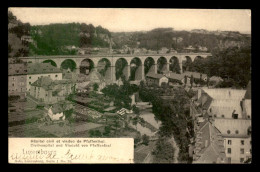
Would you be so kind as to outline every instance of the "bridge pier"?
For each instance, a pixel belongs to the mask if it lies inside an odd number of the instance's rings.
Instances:
[[[182,62],[179,62],[180,70],[181,75],[183,72],[182,66]]]
[[[115,66],[111,66],[111,80],[113,84],[116,80],[116,75]]]

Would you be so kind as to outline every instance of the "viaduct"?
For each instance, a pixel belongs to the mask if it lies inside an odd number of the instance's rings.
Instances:
[[[178,64],[180,68],[180,72],[182,73],[183,62],[189,60],[192,62],[197,58],[205,58],[211,56],[211,53],[172,53],[170,54],[141,54],[143,55],[135,54],[105,54],[91,55],[93,54],[81,55],[70,55],[62,56],[64,55],[54,56],[41,56],[23,57],[19,57],[24,61],[30,63],[42,63],[48,61],[52,61],[58,68],[62,68],[62,64],[66,61],[70,61],[70,63],[73,63],[76,69],[76,73],[80,71],[80,67],[86,65],[86,63],[91,64],[93,69],[97,69],[101,62],[105,62],[108,67],[104,74],[106,79],[108,79],[113,82],[117,80],[116,75],[116,64],[120,61],[125,63],[125,67],[124,67],[122,72],[125,77],[128,78],[130,77],[130,68],[136,64],[135,62],[138,61],[139,66],[136,66],[135,77],[136,82],[145,78],[145,70],[144,64],[149,63],[150,65],[148,71],[156,74],[158,70],[165,71],[170,71],[170,65],[174,63],[174,64]],[[162,69],[158,69],[159,65],[163,60],[163,64],[159,67]]]

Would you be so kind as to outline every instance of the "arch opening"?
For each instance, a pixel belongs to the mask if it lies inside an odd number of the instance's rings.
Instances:
[[[142,75],[141,77],[142,73],[142,63],[140,59],[141,58],[136,57],[132,59],[130,63],[130,75],[129,79],[132,81],[137,80],[141,80],[142,78],[141,79]]]
[[[192,60],[190,56],[185,56],[185,58],[182,63],[183,72],[187,71],[191,71],[192,69]]]
[[[106,58],[102,58],[102,59],[98,61],[97,67],[97,71],[101,74],[101,76],[105,77],[105,79],[111,79],[111,62]]]
[[[127,63],[126,59],[122,58],[120,58],[116,61],[115,65],[116,79],[117,81],[120,77],[122,80],[122,76],[123,78],[124,76],[127,81],[128,73],[127,69],[128,65],[128,61]]]
[[[68,59],[64,60],[61,64],[61,69],[69,70],[68,69],[71,71],[74,71],[76,68],[77,67],[75,61],[71,59]]]
[[[157,61],[157,73],[160,74],[165,73],[163,72],[167,71],[167,59],[164,57],[160,57]]]
[[[41,63],[50,63],[52,66],[57,67],[57,65],[53,60],[47,59],[49,60],[45,60]]]
[[[173,56],[173,58],[172,56],[170,60],[169,64],[170,62],[169,69],[169,70],[175,73],[178,73],[179,75],[181,68],[180,70],[179,59],[177,57]]]
[[[82,60],[79,69],[80,67],[80,73],[83,74],[88,75],[94,68],[94,62],[90,59],[86,59]]]
[[[156,73],[155,72],[154,70],[156,69],[154,68],[155,60],[151,57],[147,57],[144,62],[144,69],[145,75],[150,72]]]

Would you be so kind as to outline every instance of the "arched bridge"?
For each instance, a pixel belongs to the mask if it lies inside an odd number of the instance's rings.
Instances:
[[[133,54],[116,54],[110,55],[112,54],[86,55],[73,55],[45,56],[41,56],[23,57],[19,58],[26,62],[33,63],[51,62],[51,63],[61,69],[67,61],[75,66],[74,67],[79,74],[80,70],[80,67],[84,66],[91,66],[91,70],[94,69],[98,69],[99,66],[105,65],[106,69],[104,73],[105,78],[114,81],[118,80],[118,76],[116,76],[116,72],[120,71],[120,69],[116,69],[121,65],[124,64],[121,70],[121,72],[126,78],[130,78],[133,75],[134,80],[140,80],[144,79],[146,72],[152,72],[157,73],[161,71],[171,71],[171,66],[175,65],[179,66],[179,72],[182,73],[183,69],[183,62],[188,61],[192,62],[197,58],[205,58],[213,55],[210,53],[173,53],[169,54],[145,54],[141,55]],[[132,72],[131,68],[135,68],[134,72]]]

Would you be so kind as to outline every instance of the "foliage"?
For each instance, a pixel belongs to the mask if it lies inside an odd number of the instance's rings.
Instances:
[[[205,58],[193,63],[193,68],[195,71],[207,74],[209,76],[220,76],[220,77],[225,79],[225,81],[219,84],[217,87],[228,87],[245,88],[250,80],[251,80],[251,47],[242,47],[241,49],[235,48],[230,48],[217,52],[211,57]]]
[[[168,142],[166,138],[159,138],[159,139],[156,144],[156,148],[155,149],[152,153],[154,156],[155,157],[154,162],[157,163],[173,163],[174,157],[174,153],[175,151],[171,143]]]
[[[94,91],[98,91],[99,86],[98,83],[94,83],[93,86]]]
[[[148,137],[145,133],[142,137],[142,142],[144,145],[148,145],[149,143],[149,135]]]
[[[188,161],[188,147],[190,140],[191,135],[187,134],[187,128],[190,132],[193,129],[190,123],[191,119],[189,113],[189,96],[183,88],[176,88],[174,91],[174,96],[179,98],[168,101],[163,101],[160,96],[160,93],[152,89],[148,89],[144,87],[139,89],[140,98],[144,101],[150,101],[153,105],[153,113],[155,114],[156,118],[163,122],[162,123],[159,133],[161,137],[170,137],[174,136],[175,139],[180,149],[180,155],[181,153],[180,160],[183,162]]]

